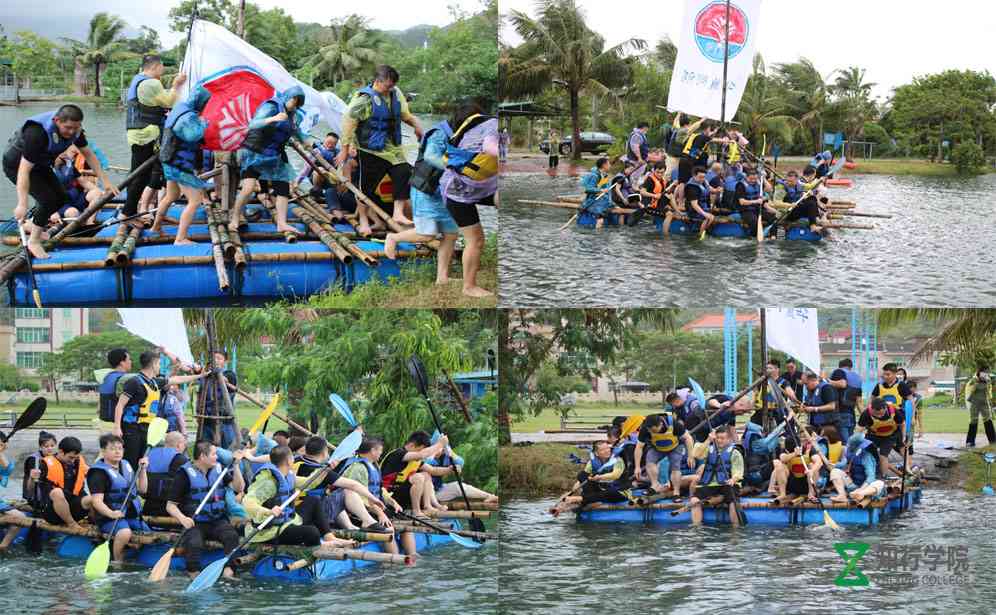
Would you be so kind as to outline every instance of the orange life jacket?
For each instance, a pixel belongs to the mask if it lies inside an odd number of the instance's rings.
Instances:
[[[48,456],[42,458],[47,467],[46,476],[47,481],[60,488],[65,489],[65,476],[62,464],[55,456]],[[72,494],[77,496],[81,494],[84,486],[88,467],[84,459],[81,455],[78,459],[79,465],[75,482],[72,489]]]
[[[647,177],[653,182],[654,186],[653,193],[655,194],[662,195],[665,187],[665,185],[652,171]],[[657,208],[660,197],[657,197],[652,200],[650,207]]]

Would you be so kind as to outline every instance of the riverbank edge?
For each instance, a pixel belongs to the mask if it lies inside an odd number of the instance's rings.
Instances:
[[[557,497],[569,490],[582,466],[568,461],[568,455],[573,452],[584,460],[588,454],[584,451],[579,451],[576,445],[541,443],[540,444],[503,446],[499,448],[499,484],[502,497],[521,497],[530,498]],[[996,453],[996,445],[963,452],[957,458],[957,463],[949,469],[940,481],[933,481],[928,484],[932,487],[963,490],[968,493],[979,493],[982,486],[986,484],[986,469],[980,453],[988,451]]]

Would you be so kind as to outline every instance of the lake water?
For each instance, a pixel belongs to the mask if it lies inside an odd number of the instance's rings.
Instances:
[[[847,218],[847,222],[876,225],[876,230],[840,230],[821,243],[769,241],[762,244],[741,239],[662,237],[648,221],[637,226],[588,230],[573,226],[557,231],[574,213],[568,210],[517,203],[521,199],[553,201],[558,194],[581,194],[578,178],[533,173],[503,175],[500,223],[501,306],[661,306],[698,307],[716,305],[717,298],[731,306],[781,305],[791,302],[829,307],[859,304],[869,306],[991,306],[996,299],[992,252],[996,221],[996,175],[961,180],[944,178],[855,175],[852,190],[833,189],[832,197],[857,202],[859,211],[894,215],[893,219]]]
[[[577,523],[571,514],[555,519],[545,512],[554,499],[503,501],[500,524],[503,529],[500,591],[503,610],[510,612],[581,613],[597,608],[604,612],[689,613],[741,612],[746,613],[932,613],[991,614],[996,593],[990,577],[996,568],[996,544],[988,538],[993,533],[992,513],[996,499],[935,490],[925,492],[919,506],[874,528],[846,528],[841,534],[810,528],[671,527],[624,524]],[[888,587],[875,554],[883,547],[897,547],[903,554],[928,545],[944,555],[932,573],[922,556],[913,575],[925,579],[920,587]],[[862,542],[872,545],[858,565],[872,583],[866,587],[836,587],[834,580],[844,567],[844,561],[833,548],[833,543]],[[954,552],[951,571],[963,555],[965,570],[959,571],[960,585],[931,584],[950,575],[947,554]]]

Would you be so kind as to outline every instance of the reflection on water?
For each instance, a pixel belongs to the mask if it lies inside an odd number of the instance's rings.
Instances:
[[[962,180],[919,177],[855,176],[855,189],[833,191],[836,198],[857,201],[861,212],[893,214],[893,219],[849,218],[851,223],[874,223],[876,230],[836,231],[832,239],[818,243],[771,241],[763,244],[741,239],[662,238],[648,221],[635,228],[609,228],[598,232],[571,227],[559,233],[557,229],[571,217],[572,211],[516,203],[519,199],[554,200],[556,195],[580,193],[578,178],[540,174],[515,174],[502,177],[502,209],[500,213],[501,295],[502,306],[712,306],[718,302],[741,307],[790,302],[831,307],[848,305],[893,306],[901,305],[964,306],[989,305],[996,301],[992,249],[996,228],[996,175]]]
[[[979,536],[991,536],[992,498],[933,491],[925,492],[920,506],[875,528],[849,528],[837,535],[813,528],[707,527],[700,528],[578,523],[571,517],[555,519],[544,512],[554,500],[514,500],[502,506],[501,600],[504,612],[580,613],[596,607],[609,614],[636,610],[648,613],[709,613],[744,608],[743,613],[828,613],[836,611],[868,613],[992,613],[996,592],[990,578],[996,567],[996,544]],[[936,546],[946,555],[950,547],[967,547],[967,580],[960,586],[885,587],[876,555],[879,546],[919,547]],[[870,587],[837,587],[833,581],[844,569],[844,561],[833,549],[834,542],[864,542],[872,546],[857,566],[872,580]],[[942,558],[932,577],[948,576],[948,561]],[[931,575],[926,558],[917,562],[916,575]]]

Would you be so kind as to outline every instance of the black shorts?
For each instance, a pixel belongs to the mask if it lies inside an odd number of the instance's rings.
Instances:
[[[52,213],[59,211],[68,201],[68,195],[51,166],[34,165],[29,174],[29,193],[37,203],[32,220],[35,225],[43,228],[48,225],[48,220]],[[18,169],[20,162],[20,156],[5,156],[3,160],[4,173],[16,186]]]
[[[898,429],[893,434],[884,437],[866,433],[866,438],[876,445],[879,451],[880,456],[887,458],[893,450],[899,447],[900,432]]]
[[[386,175],[390,176],[392,183],[392,196],[395,201],[410,199],[410,180],[413,167],[407,163],[393,165],[387,160],[361,150],[358,157],[358,167],[360,178],[360,189],[367,196],[379,204],[382,202],[376,194],[377,187]]]
[[[87,513],[83,507],[82,502],[82,496],[66,495],[71,514],[74,520],[79,521],[86,517]],[[64,521],[58,515],[54,509],[50,501],[43,512],[43,517],[45,521],[56,525],[64,525]]]
[[[477,208],[478,205],[489,206],[494,206],[494,194],[476,203],[472,204],[460,202],[447,198],[446,201],[446,207],[459,228],[464,228],[480,224],[480,217]]]
[[[797,495],[808,495],[809,491],[809,483],[807,477],[800,477],[794,476],[790,472],[787,483],[787,493]]]
[[[689,158],[683,157],[679,161],[678,169],[679,173],[678,178],[678,182],[682,184],[686,183],[691,179],[695,165],[695,161]]]
[[[724,497],[723,503],[727,504],[732,502],[734,493],[733,488],[728,485],[715,485],[713,486],[698,486],[695,492],[695,496],[701,500],[706,500],[713,497],[720,496]]]
[[[394,485],[391,490],[391,496],[402,508],[410,510],[412,508],[411,491],[411,484],[406,482],[407,483],[398,484]]]
[[[258,180],[261,192],[271,194],[275,196],[281,196],[289,198],[290,194],[289,182],[283,181],[276,181],[260,179],[260,172],[251,167],[240,173],[242,179],[254,179]]]

